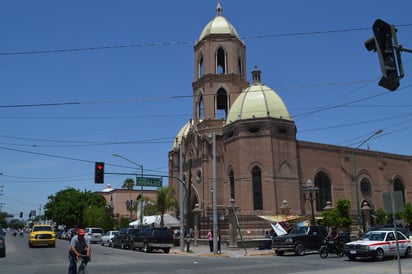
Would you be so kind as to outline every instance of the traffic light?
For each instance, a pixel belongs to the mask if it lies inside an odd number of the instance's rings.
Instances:
[[[20,218],[23,218],[23,212],[20,212]]]
[[[400,54],[398,50],[394,48],[393,41],[394,37],[396,42],[396,29],[381,19],[377,19],[374,23],[372,28],[373,28],[374,37],[370,38],[365,42],[365,46],[368,51],[373,51],[377,52],[380,64],[382,75],[379,85],[390,90],[390,91],[394,91],[399,87],[400,83],[399,79],[403,76],[398,75],[397,61],[400,62]]]
[[[95,183],[99,184],[103,184],[104,182],[104,162],[95,162]]]

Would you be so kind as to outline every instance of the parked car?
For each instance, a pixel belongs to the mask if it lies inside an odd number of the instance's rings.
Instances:
[[[306,250],[314,250],[318,251],[323,243],[324,238],[327,236],[327,230],[325,226],[315,226],[317,225],[310,226],[300,225],[296,225],[291,231],[288,235],[285,235],[274,237],[272,247],[277,255],[282,256],[285,252],[290,251],[295,252],[295,254],[301,256],[305,255]]]
[[[148,253],[155,249],[164,251],[164,253],[169,253],[170,249],[174,246],[173,234],[171,230],[165,227],[159,228],[150,227],[140,228],[138,235],[134,239],[132,245],[132,249],[137,249],[142,250],[147,253]]]
[[[89,228],[85,228],[85,232],[87,236],[89,239],[90,243],[100,243],[101,241],[102,236],[104,235],[104,231],[102,228],[88,227]]]
[[[113,237],[117,235],[118,233],[118,231],[116,230],[111,230],[113,231],[108,231],[102,236],[101,241],[101,245],[103,246],[108,245],[110,248],[112,245],[112,241]]]
[[[354,260],[358,257],[370,257],[377,260],[381,261],[387,256],[393,256],[397,254],[395,233],[394,230],[389,228],[375,231],[370,231],[365,234],[357,241],[349,242],[344,245],[344,253],[350,260]],[[410,239],[401,232],[397,230],[397,234],[400,256],[409,257],[411,256],[411,248],[412,248]]]
[[[28,243],[30,248],[35,246],[42,245],[47,245],[51,247],[55,247],[56,241],[56,235],[54,231],[53,226],[45,224],[38,224],[33,226],[31,232],[30,231],[29,241]]]
[[[140,229],[132,228],[123,228],[121,229],[120,229],[117,235],[112,238],[112,247],[114,248],[119,247],[123,249],[129,248],[130,250],[132,241],[137,234],[139,230]]]
[[[6,255],[6,248],[5,237],[4,233],[0,233],[0,257],[5,257]]]
[[[64,239],[68,241],[72,241],[70,240],[77,234],[77,230],[74,228],[70,228],[70,229],[66,231],[64,235]]]

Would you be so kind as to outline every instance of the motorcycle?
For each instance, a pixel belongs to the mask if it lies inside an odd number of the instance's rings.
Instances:
[[[340,257],[344,256],[343,247],[338,243],[340,242],[329,238],[325,238],[324,240],[324,244],[320,247],[319,252],[320,257],[323,258],[327,258],[329,253],[335,252],[338,257]]]

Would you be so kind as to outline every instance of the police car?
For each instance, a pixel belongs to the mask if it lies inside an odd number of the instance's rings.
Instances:
[[[383,260],[386,256],[395,256],[397,253],[396,243],[395,230],[388,228],[390,229],[382,230],[370,231],[365,234],[357,241],[349,242],[344,245],[344,253],[350,260],[354,260],[358,257],[370,257],[379,261]],[[412,248],[410,239],[401,232],[397,230],[397,236],[400,256],[410,257]]]

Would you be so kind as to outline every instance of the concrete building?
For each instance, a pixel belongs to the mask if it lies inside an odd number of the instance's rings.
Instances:
[[[200,217],[200,237],[204,237],[210,227],[213,202],[213,191],[216,191],[216,202],[220,225],[226,233],[231,233],[230,211],[236,208],[242,228],[251,231],[257,231],[264,225],[258,216],[278,215],[282,213],[282,206],[289,208],[289,213],[304,216],[319,215],[330,201],[333,207],[337,200],[343,198],[351,201],[351,213],[355,221],[365,226],[373,224],[373,213],[378,208],[383,208],[383,192],[401,191],[404,203],[412,200],[412,176],[411,157],[362,149],[301,141],[296,139],[298,127],[281,98],[274,90],[263,84],[262,73],[256,66],[253,71],[251,84],[247,79],[246,64],[246,45],[240,38],[236,29],[224,16],[220,2],[216,9],[216,15],[202,30],[194,48],[193,117],[182,126],[169,153],[169,176],[183,179],[188,190],[189,215],[187,220],[189,227],[193,227],[195,218]],[[180,186],[179,180],[172,179],[168,182],[178,190]],[[370,139],[381,132],[371,133]],[[312,199],[307,197],[312,189]]]

